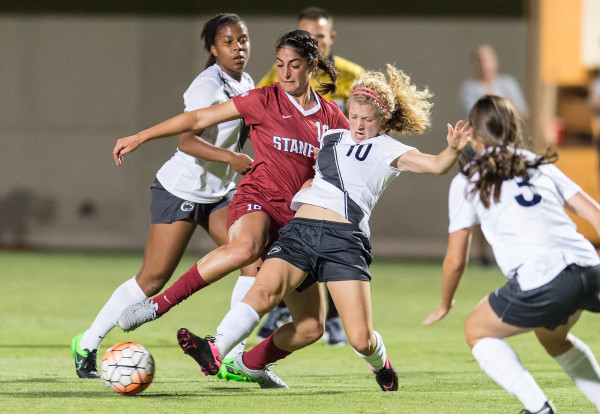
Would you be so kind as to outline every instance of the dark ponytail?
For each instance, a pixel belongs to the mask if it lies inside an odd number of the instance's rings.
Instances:
[[[211,66],[216,63],[216,57],[211,52],[211,46],[215,44],[215,38],[221,26],[229,24],[241,24],[245,25],[245,23],[237,14],[231,13],[223,13],[217,15],[205,23],[205,24],[201,33],[201,39],[203,39],[205,44],[205,49],[209,54],[205,68]]]
[[[471,196],[478,196],[485,207],[489,208],[492,201],[499,202],[501,193],[501,188],[504,181],[518,177],[527,180],[530,176],[528,170],[532,168],[537,168],[541,165],[555,162],[558,158],[556,152],[549,148],[544,155],[538,155],[532,161],[517,150],[522,144],[522,122],[518,111],[508,99],[493,95],[485,95],[476,102],[469,116],[469,120],[475,131],[476,139],[482,143],[485,149],[482,153],[476,155],[471,162],[464,167],[463,172],[473,185],[470,191]]]
[[[318,46],[318,42],[309,32],[302,30],[294,30],[281,35],[276,43],[276,51],[285,46],[293,47],[298,54],[307,60],[310,66],[317,59],[317,68],[322,70],[327,73],[331,81],[330,83],[325,83],[319,82],[318,92],[324,94],[333,93],[336,89],[337,72],[332,63],[327,57],[321,56]]]

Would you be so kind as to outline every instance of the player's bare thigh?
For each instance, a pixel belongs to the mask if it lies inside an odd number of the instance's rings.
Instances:
[[[268,235],[270,223],[270,219],[268,215],[262,212],[252,212],[241,217],[233,223],[228,232],[229,239],[228,243],[212,251],[203,257],[197,264],[199,272],[207,283],[211,283],[216,281],[230,273],[254,263],[261,257],[264,247],[268,241]]]
[[[480,340],[486,337],[498,338],[502,339],[508,337],[521,333],[527,332],[533,330],[530,328],[522,328],[511,325],[504,322],[496,314],[491,307],[487,296],[480,301],[466,321],[464,330],[467,343],[471,348]]]
[[[208,228],[209,234],[218,247],[229,243],[229,237],[227,229],[227,217],[228,207],[225,207],[218,209],[211,213],[208,220]],[[262,265],[262,260],[258,259],[257,261],[246,266],[241,269],[241,275],[246,276],[256,276],[258,269]]]
[[[261,317],[267,313],[281,302],[285,295],[296,288],[304,279],[307,275],[302,270],[279,258],[272,258],[265,261],[257,275],[255,282],[243,301],[253,307]]]

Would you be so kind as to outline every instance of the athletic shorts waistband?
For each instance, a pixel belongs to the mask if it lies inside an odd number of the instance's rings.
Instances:
[[[313,219],[302,217],[295,217],[292,219],[292,223],[297,222],[295,223],[300,223],[312,226],[328,227],[329,228],[350,230],[359,231],[363,232],[356,224],[352,223],[339,222],[335,221],[323,220]]]

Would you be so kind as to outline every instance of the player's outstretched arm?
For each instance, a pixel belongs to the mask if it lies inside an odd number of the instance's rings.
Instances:
[[[128,153],[133,151],[145,142],[154,139],[177,135],[186,132],[202,130],[209,126],[240,118],[241,116],[232,100],[217,105],[186,112],[143,131],[131,136],[119,139],[116,144],[113,150],[113,155],[116,165],[121,165],[123,156]]]
[[[593,198],[583,191],[579,191],[566,202],[565,206],[568,210],[589,222],[594,228],[598,235],[600,235],[600,205]]]
[[[436,155],[422,153],[417,150],[409,151],[398,158],[395,167],[416,173],[446,174],[456,162],[464,148],[471,139],[471,127],[469,123],[465,123],[461,120],[456,123],[454,128],[449,124],[447,125],[448,129],[447,139],[448,145],[443,151]]]
[[[454,304],[454,295],[467,264],[471,237],[471,228],[456,231],[449,234],[448,245],[443,264],[442,293],[441,301],[437,308],[423,321],[423,325],[429,325],[440,320],[447,315]]]

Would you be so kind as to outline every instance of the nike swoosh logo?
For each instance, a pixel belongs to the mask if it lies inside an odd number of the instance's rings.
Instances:
[[[285,119],[292,117],[294,115],[283,115],[281,116]]]

